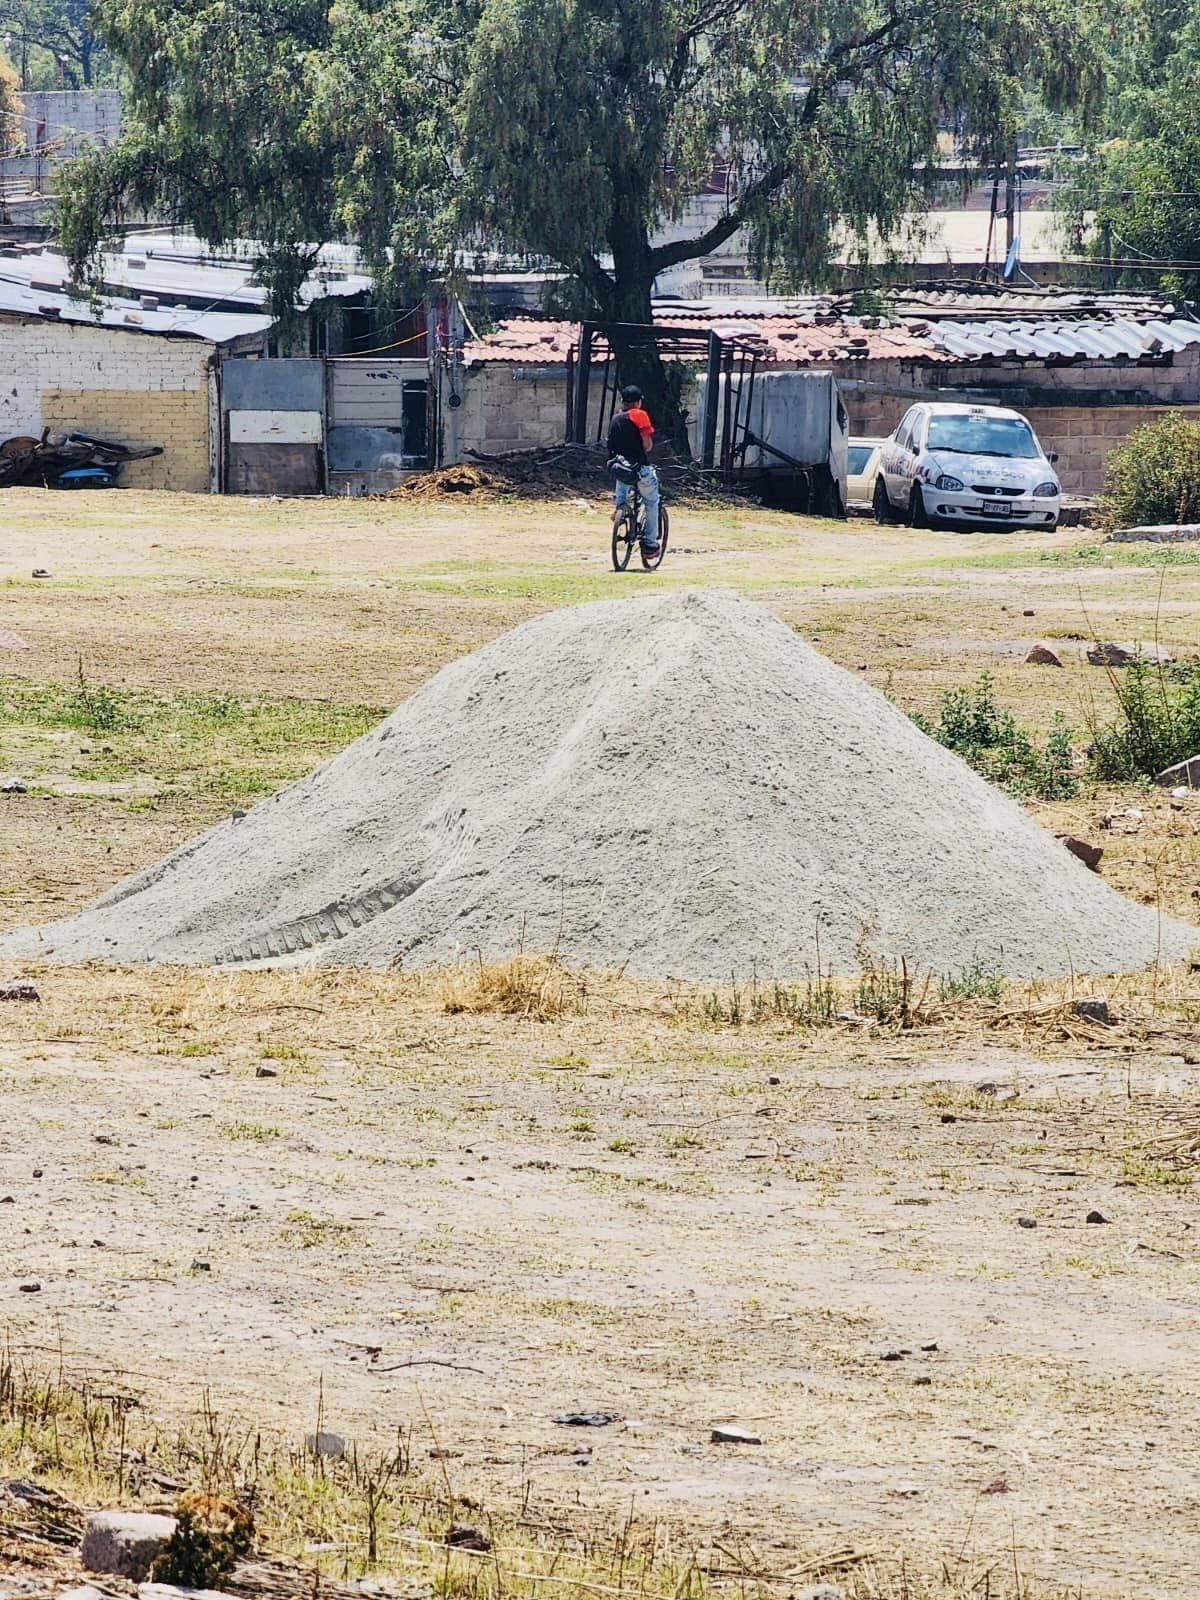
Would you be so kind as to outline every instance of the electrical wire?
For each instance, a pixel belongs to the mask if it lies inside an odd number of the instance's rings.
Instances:
[[[423,329],[418,332],[406,338],[366,350],[329,356],[328,360],[347,360],[354,359],[401,348],[424,339],[427,331]]]

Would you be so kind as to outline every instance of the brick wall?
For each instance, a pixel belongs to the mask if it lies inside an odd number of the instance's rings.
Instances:
[[[214,346],[201,340],[166,338],[124,330],[17,317],[0,317],[0,438],[40,434],[43,428],[91,433],[128,445],[162,445],[164,455],[127,466],[122,481],[130,486],[206,492],[209,487],[208,361]]]

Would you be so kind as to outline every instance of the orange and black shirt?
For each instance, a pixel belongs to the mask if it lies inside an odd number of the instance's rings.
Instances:
[[[635,466],[647,465],[647,450],[653,441],[654,431],[649,414],[642,407],[633,407],[626,411],[615,413],[608,432],[607,445],[610,456],[623,455]]]

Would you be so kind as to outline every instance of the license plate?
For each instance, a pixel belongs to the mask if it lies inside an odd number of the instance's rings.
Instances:
[[[1000,516],[1006,516],[1011,514],[1012,508],[1011,502],[999,501],[989,501],[983,503],[981,508],[984,514]]]

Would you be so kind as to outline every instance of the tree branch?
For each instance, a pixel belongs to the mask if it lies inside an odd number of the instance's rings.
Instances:
[[[607,314],[614,288],[613,279],[593,253],[589,253],[581,257],[577,265],[577,275],[594,299],[603,314]]]

